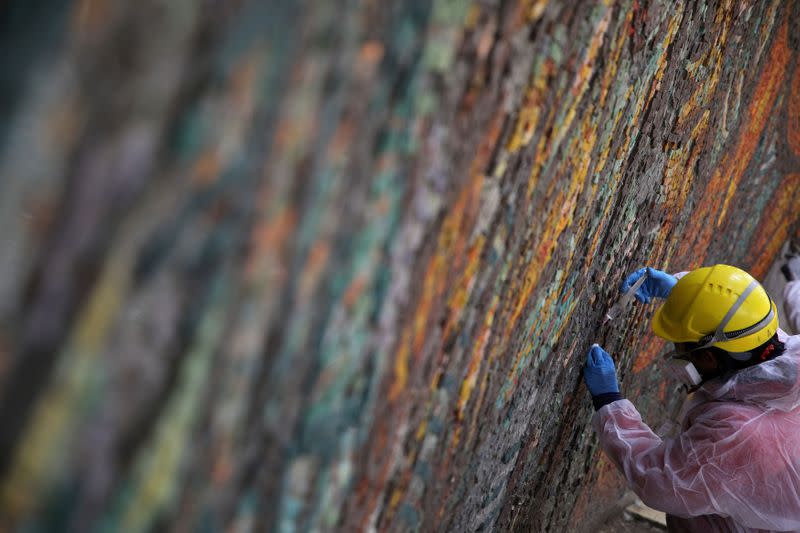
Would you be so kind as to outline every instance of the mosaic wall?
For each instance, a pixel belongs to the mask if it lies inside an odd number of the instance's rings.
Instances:
[[[1,7],[2,47],[19,52],[3,59],[0,169],[0,529],[26,531],[399,531],[577,531],[588,528],[625,489],[590,433],[591,405],[579,373],[591,343],[602,342],[619,363],[622,387],[657,428],[681,397],[656,363],[664,345],[647,330],[653,307],[635,308],[607,326],[601,321],[625,273],[646,263],[677,271],[724,260],[763,276],[787,237],[800,235],[800,2],[461,0],[271,0],[17,0]]]

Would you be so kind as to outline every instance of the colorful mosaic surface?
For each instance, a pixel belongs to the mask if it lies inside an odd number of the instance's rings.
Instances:
[[[601,341],[618,362],[623,391],[656,427],[666,420],[682,396],[657,363],[664,346],[647,329],[653,306],[637,307],[606,326],[601,321],[626,273],[645,264],[675,271],[723,261],[763,276],[789,236],[800,237],[800,1],[760,1],[330,0],[138,0],[12,1],[0,8],[3,48],[18,51],[0,80],[5,120],[0,125],[0,530],[15,531],[585,531],[624,490],[620,477],[600,453],[589,425],[592,409],[579,372],[590,344]]]

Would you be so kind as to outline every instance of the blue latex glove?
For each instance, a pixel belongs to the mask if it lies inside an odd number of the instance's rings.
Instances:
[[[665,272],[647,267],[638,270],[628,276],[621,285],[620,291],[624,293],[640,278],[645,275],[645,272],[649,272],[648,278],[636,292],[635,298],[641,302],[648,303],[655,297],[666,298],[674,286],[677,282],[677,278]]]
[[[598,345],[594,343],[587,354],[587,361],[583,371],[584,380],[586,385],[593,397],[611,393],[619,393],[619,387],[616,375],[615,365],[610,355]]]

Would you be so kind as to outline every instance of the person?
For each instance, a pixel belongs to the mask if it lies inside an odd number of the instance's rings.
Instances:
[[[591,422],[603,449],[627,479],[630,486],[646,505],[666,513],[668,530],[694,532],[800,531],[800,335],[790,336],[778,327],[778,308],[761,285],[745,271],[726,265],[716,265],[674,275],[651,268],[639,269],[624,280],[622,291],[628,290],[639,277],[648,276],[634,296],[645,304],[655,298],[665,299],[652,318],[652,328],[655,334],[674,343],[668,358],[684,368],[690,391],[679,416],[679,434],[673,438],[660,438],[643,421],[633,404],[621,396],[613,359],[600,345],[591,346],[583,373],[596,410]],[[800,331],[800,280],[788,282],[784,290],[785,305],[795,332]]]

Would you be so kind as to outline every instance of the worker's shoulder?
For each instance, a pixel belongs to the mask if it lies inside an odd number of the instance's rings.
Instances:
[[[716,401],[710,401],[698,406],[690,412],[691,425],[695,426],[699,424],[720,429],[729,428],[734,429],[761,416],[765,415],[769,411],[765,407],[747,402],[715,400]]]
[[[795,432],[794,428],[800,426],[800,408],[788,411],[744,401],[712,401],[698,407],[691,414],[690,427],[694,427],[696,431],[701,428],[712,431],[718,439],[726,433],[737,433],[741,436],[767,431],[776,435],[786,433],[785,437],[800,442],[800,432]]]

